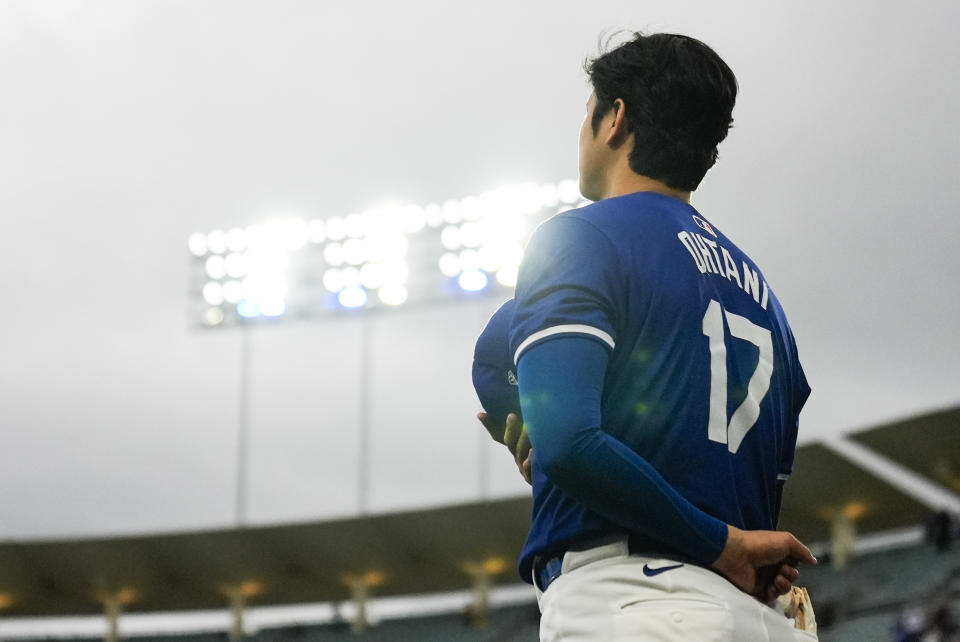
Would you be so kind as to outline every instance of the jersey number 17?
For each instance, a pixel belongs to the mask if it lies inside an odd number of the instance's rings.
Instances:
[[[730,453],[736,453],[743,439],[759,418],[761,402],[768,392],[774,365],[774,359],[771,332],[753,323],[746,318],[723,309],[719,301],[711,300],[703,317],[703,333],[709,340],[711,380],[708,431],[708,437],[711,441],[726,444]],[[731,337],[752,343],[760,350],[757,365],[747,385],[746,397],[727,420],[728,383],[726,358],[727,350],[723,319],[725,315]]]

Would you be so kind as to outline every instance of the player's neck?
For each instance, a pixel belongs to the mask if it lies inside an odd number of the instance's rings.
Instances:
[[[626,164],[618,164],[610,173],[606,192],[602,198],[609,198],[637,192],[653,192],[661,194],[689,203],[691,192],[673,188],[661,181],[635,173]]]

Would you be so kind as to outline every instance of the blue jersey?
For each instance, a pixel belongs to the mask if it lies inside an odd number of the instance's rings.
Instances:
[[[591,338],[610,350],[601,398],[602,430],[647,460],[679,494],[711,516],[742,529],[775,529],[778,480],[785,480],[792,470],[799,413],[810,391],[799,363],[795,343],[783,311],[766,280],[753,261],[689,204],[663,195],[643,192],[608,199],[555,216],[540,226],[529,242],[516,287],[516,308],[510,333],[510,348],[518,364],[526,349],[553,338],[573,335]],[[538,468],[536,454],[533,460],[534,509],[530,532],[520,560],[521,575],[529,580],[532,557],[561,550],[623,530],[565,494]],[[638,546],[651,553],[676,554],[668,542],[641,536]]]

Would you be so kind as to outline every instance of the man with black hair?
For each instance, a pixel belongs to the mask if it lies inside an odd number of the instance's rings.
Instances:
[[[688,201],[717,157],[717,147],[729,130],[738,86],[733,72],[711,48],[696,39],[674,34],[638,35],[586,64],[593,89],[579,139],[581,193],[596,203],[558,215],[541,225],[530,240],[519,273],[508,345],[515,364],[527,442],[514,415],[507,420],[506,439],[520,466],[527,464],[535,495],[531,529],[520,560],[520,576],[536,586],[542,615],[540,640],[718,640],[813,639],[766,603],[791,589],[799,562],[816,563],[809,550],[788,533],[775,531],[783,483],[792,469],[799,413],[810,391],[782,307],[756,264]]]

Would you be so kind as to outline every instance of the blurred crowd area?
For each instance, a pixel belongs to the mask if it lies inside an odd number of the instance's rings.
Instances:
[[[960,642],[960,534],[957,520],[946,513],[935,513],[927,520],[925,541],[910,545],[862,554],[854,553],[840,562],[833,553],[821,554],[819,566],[803,569],[798,584],[809,589],[813,602],[820,638],[824,642]],[[255,642],[350,640],[376,642],[536,642],[538,638],[539,614],[534,601],[518,605],[496,608],[480,614],[467,609],[459,613],[386,620],[362,632],[353,631],[351,622],[345,619],[322,625],[306,625],[248,631],[245,638]],[[226,632],[185,635],[167,635],[130,638],[144,642],[226,642],[229,636]]]

